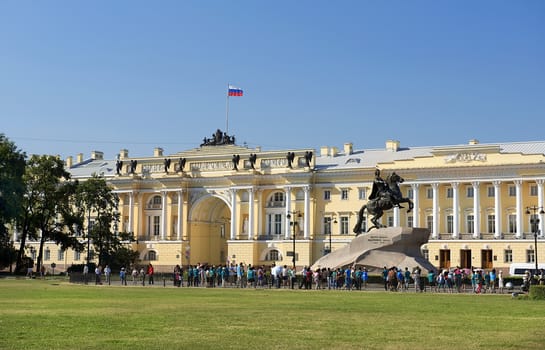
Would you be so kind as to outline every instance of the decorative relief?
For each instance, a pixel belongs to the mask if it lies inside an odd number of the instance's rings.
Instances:
[[[444,159],[445,163],[467,162],[476,161],[484,162],[488,160],[487,159],[486,154],[473,152],[467,152],[463,153],[457,153],[445,156]]]
[[[284,158],[276,158],[274,159],[262,159],[261,162],[261,167],[264,168],[284,168],[288,166],[288,160]]]
[[[232,170],[233,166],[232,161],[219,161],[217,162],[201,162],[191,163],[191,170],[198,171],[217,171]]]
[[[142,172],[143,176],[146,176],[152,174],[150,173],[164,172],[164,165],[162,164],[156,163],[158,164],[143,164],[142,167]]]

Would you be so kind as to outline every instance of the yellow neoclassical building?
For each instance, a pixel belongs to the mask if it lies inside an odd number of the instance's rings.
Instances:
[[[394,171],[405,179],[401,187],[402,194],[414,201],[414,210],[408,214],[406,209],[395,208],[382,216],[381,223],[388,226],[427,227],[431,232],[429,242],[422,247],[423,255],[439,269],[453,266],[507,269],[513,263],[545,262],[543,220],[532,227],[532,219],[544,218],[539,212],[544,204],[543,187],[545,176],[545,142],[521,142],[481,144],[475,139],[461,145],[420,147],[406,147],[391,139],[381,149],[356,149],[348,142],[341,148],[325,146],[318,149],[290,149],[273,151],[237,146],[229,136],[219,134],[217,139],[207,139],[197,148],[166,155],[161,148],[156,148],[152,157],[131,156],[124,148],[116,159],[104,159],[102,152],[95,151],[85,160],[82,154],[67,158],[66,167],[75,179],[85,180],[95,173],[103,176],[120,196],[121,229],[134,234],[133,248],[137,250],[143,265],[152,262],[158,271],[171,271],[174,265],[240,263],[263,264],[310,265],[321,256],[346,244],[355,236],[353,230],[359,210],[368,200],[377,166],[384,175]],[[72,264],[83,264],[87,255],[62,250],[51,242],[45,246],[44,265],[55,263],[59,272]],[[365,217],[363,229],[369,228],[369,217]]]

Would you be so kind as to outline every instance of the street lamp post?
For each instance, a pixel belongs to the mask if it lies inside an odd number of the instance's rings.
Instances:
[[[290,225],[293,226],[292,245],[292,258],[293,268],[295,272],[296,264],[296,255],[295,251],[296,247],[296,227],[297,223],[295,220],[295,216],[296,214],[299,219],[302,215],[299,211],[291,211],[293,212],[288,212],[287,216],[286,216],[288,220]],[[291,220],[292,216],[294,220],[292,222]]]
[[[90,232],[91,220],[90,216],[91,214],[91,209],[89,206],[88,210],[87,225],[87,263],[88,267],[90,263]]]
[[[536,206],[526,207],[526,214],[531,214],[530,220],[531,226],[531,230],[534,236],[534,252],[535,270],[535,274],[538,274],[538,260],[537,253],[538,255],[537,246],[537,239],[539,231],[539,224],[540,220],[538,215],[536,215],[536,211],[540,215],[545,214],[544,208],[541,206]]]
[[[331,253],[332,251],[332,232],[333,230],[331,226],[330,225],[329,236],[329,252],[327,253]],[[333,224],[337,224],[337,220],[336,217],[334,217]]]

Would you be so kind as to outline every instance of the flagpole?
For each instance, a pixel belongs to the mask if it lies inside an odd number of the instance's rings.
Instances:
[[[228,89],[226,105],[226,134],[228,134],[229,120],[228,122],[229,110],[229,83],[228,85]]]

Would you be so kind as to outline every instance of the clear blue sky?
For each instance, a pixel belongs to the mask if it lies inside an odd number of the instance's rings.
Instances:
[[[230,98],[229,133],[236,135],[237,143],[269,150],[342,145],[353,141],[355,149],[384,147],[385,140],[398,139],[402,146],[419,146],[464,144],[474,138],[483,143],[545,140],[545,1],[405,1],[46,1],[0,0],[0,130],[28,154],[90,155],[91,150],[103,151],[106,158],[113,159],[121,148],[128,148],[130,156],[152,156],[154,147],[161,147],[169,154],[199,146],[204,137],[209,137],[217,128],[226,129],[226,95],[228,82],[244,90],[244,96]]]

